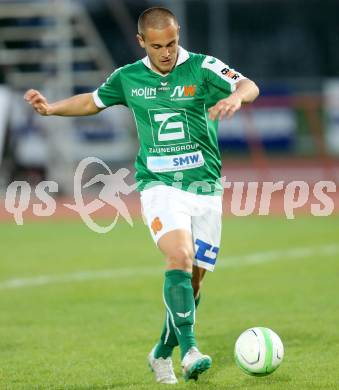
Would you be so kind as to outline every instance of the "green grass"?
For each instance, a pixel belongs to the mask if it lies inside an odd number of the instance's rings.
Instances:
[[[143,224],[137,221],[133,229],[123,222],[109,234],[99,235],[90,231],[82,224],[73,222],[43,223],[38,222],[18,226],[0,223],[0,389],[164,389],[164,385],[157,385],[146,365],[146,356],[158,337],[162,324],[164,312],[161,296],[162,282],[162,259]],[[339,218],[299,217],[293,221],[280,218],[227,218],[224,222],[219,268],[206,278],[198,313],[196,331],[200,349],[213,357],[213,367],[195,383],[184,383],[181,378],[178,351],[174,356],[176,370],[181,382],[175,389],[285,389],[339,389],[339,282]],[[285,356],[282,366],[272,375],[262,378],[249,377],[237,368],[233,359],[233,348],[235,340],[242,331],[251,326],[264,326],[272,328],[281,336],[285,347]],[[3,283],[7,280],[33,278],[42,275],[60,277],[47,284],[5,288]],[[272,261],[247,263],[245,254],[279,251],[279,256],[267,259]],[[301,248],[314,248],[311,253],[295,257],[286,249]],[[67,275],[89,270],[86,280],[65,280]],[[107,276],[94,272],[102,270],[113,271]],[[323,250],[330,244],[336,244],[330,253]]]

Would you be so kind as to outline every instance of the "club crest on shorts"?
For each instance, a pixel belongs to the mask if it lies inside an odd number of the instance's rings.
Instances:
[[[159,218],[160,217],[155,217],[153,221],[152,222],[151,227],[153,231],[154,235],[156,235],[163,227],[162,223]]]

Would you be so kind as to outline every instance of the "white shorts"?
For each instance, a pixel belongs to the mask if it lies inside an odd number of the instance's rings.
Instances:
[[[169,186],[163,185],[159,185],[141,192],[141,197],[142,211],[155,243],[165,234],[173,230],[180,229],[186,230],[192,235],[195,251],[194,265],[213,272],[215,266],[220,244],[221,232],[222,196],[202,195],[198,195]]]

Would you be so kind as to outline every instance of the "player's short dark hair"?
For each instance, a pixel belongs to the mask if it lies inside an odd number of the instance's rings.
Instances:
[[[143,36],[143,34],[147,28],[162,29],[167,27],[173,22],[178,25],[177,17],[168,9],[163,7],[152,7],[147,9],[141,13],[138,19],[138,33]]]

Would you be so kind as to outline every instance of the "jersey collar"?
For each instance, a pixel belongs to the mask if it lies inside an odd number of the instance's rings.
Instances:
[[[179,45],[179,49],[177,61],[175,65],[175,67],[176,67],[187,61],[189,59],[189,55],[188,51],[183,48],[180,46]],[[142,59],[142,61],[145,66],[152,70],[154,72],[162,76],[167,76],[167,74],[165,75],[159,73],[153,70],[151,66],[150,60],[148,56],[147,56]]]

